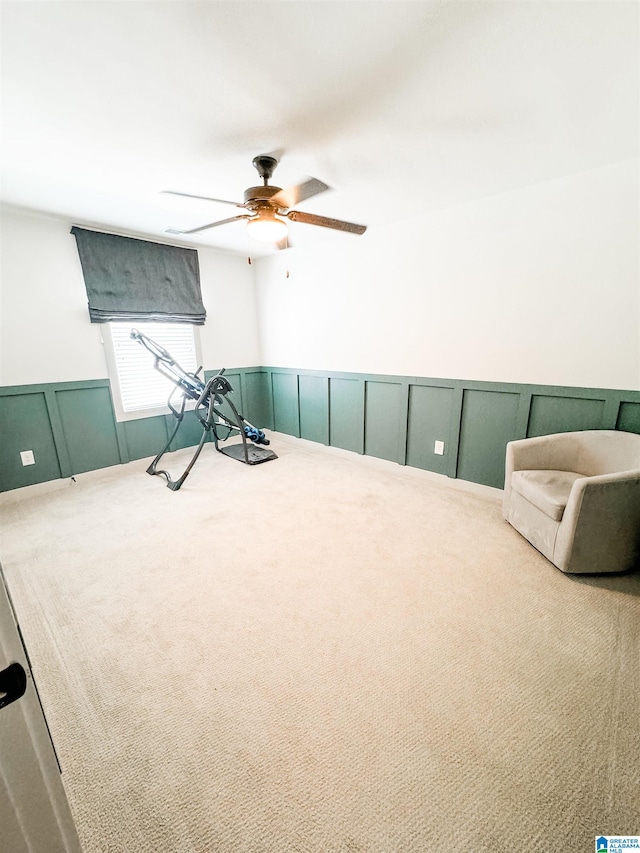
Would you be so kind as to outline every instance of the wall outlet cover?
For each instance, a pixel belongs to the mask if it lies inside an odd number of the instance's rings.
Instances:
[[[35,464],[35,460],[33,452],[34,451],[29,450],[20,452],[21,460],[23,466],[31,465]]]
[[[434,446],[434,453],[438,455],[444,455],[444,442],[442,441],[436,440]]]

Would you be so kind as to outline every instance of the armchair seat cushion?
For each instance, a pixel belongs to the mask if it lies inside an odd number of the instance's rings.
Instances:
[[[511,488],[552,519],[559,522],[563,516],[574,482],[584,475],[574,472],[558,470],[518,470],[512,472],[511,483]]]

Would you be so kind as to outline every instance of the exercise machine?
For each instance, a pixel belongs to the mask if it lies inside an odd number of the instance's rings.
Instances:
[[[147,349],[154,357],[154,368],[174,383],[175,387],[170,394],[167,404],[176,421],[175,428],[166,444],[147,469],[147,474],[164,476],[170,489],[176,491],[181,487],[197,460],[207,439],[213,439],[217,451],[246,464],[252,465],[278,458],[276,454],[266,446],[270,443],[263,431],[250,424],[238,411],[229,395],[234,390],[224,374],[224,368],[205,382],[198,375],[202,369],[200,366],[193,374],[184,370],[162,346],[137,330],[132,328],[131,337]],[[173,480],[168,471],[157,468],[159,462],[174,440],[183,421],[187,399],[195,401],[194,411],[203,428],[202,436],[194,454],[184,472],[177,480]],[[239,434],[242,442],[224,444],[231,436]],[[173,401],[177,392],[181,392],[182,398],[178,408]],[[226,430],[226,435],[219,434]]]

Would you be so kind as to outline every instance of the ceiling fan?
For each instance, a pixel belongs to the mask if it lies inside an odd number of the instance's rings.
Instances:
[[[324,227],[359,235],[366,231],[366,226],[318,215],[290,209],[293,205],[319,194],[329,189],[328,185],[317,179],[311,177],[301,183],[285,189],[268,184],[278,163],[277,159],[272,156],[264,154],[253,158],[252,162],[263,181],[263,185],[248,188],[244,193],[244,203],[167,190],[163,193],[227,204],[247,210],[248,212],[210,223],[188,230],[167,228],[166,233],[185,235],[194,234],[229,223],[242,220],[246,221],[246,230],[250,236],[266,242],[278,243],[278,248],[286,248],[288,232],[286,220]]]

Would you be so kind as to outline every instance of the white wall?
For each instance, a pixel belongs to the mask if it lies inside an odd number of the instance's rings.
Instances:
[[[1,222],[2,253],[0,267],[0,386],[106,378],[107,372],[99,325],[89,323],[87,300],[75,239],[70,233],[71,223],[44,217],[14,212],[4,212]],[[253,273],[245,259],[201,248],[199,254],[203,300],[208,313],[207,323],[200,330],[205,369],[252,366],[260,363]]]
[[[638,255],[639,213],[638,162],[632,160],[501,194],[387,227],[370,228],[362,238],[328,232],[320,250],[297,248],[259,261],[256,268],[262,364],[271,366],[539,384],[630,389],[640,389],[640,272]]]
[[[198,248],[203,301],[207,312],[207,323],[200,329],[204,364],[207,371],[224,367],[250,367],[262,364],[259,345],[259,336],[253,267],[248,265],[246,256],[237,256],[211,250]]]
[[[638,165],[635,159],[496,196],[384,228],[372,228],[362,237],[323,231],[320,249],[296,248],[247,265],[245,258],[199,248],[203,299],[210,318],[201,331],[205,368],[264,365],[372,373],[624,389],[640,389],[640,273],[638,253],[639,213]],[[99,326],[89,324],[83,279],[70,222],[6,211],[1,222],[0,337],[0,386],[102,378],[107,376]],[[301,245],[307,226],[297,225]],[[253,277],[257,280],[257,311]]]

